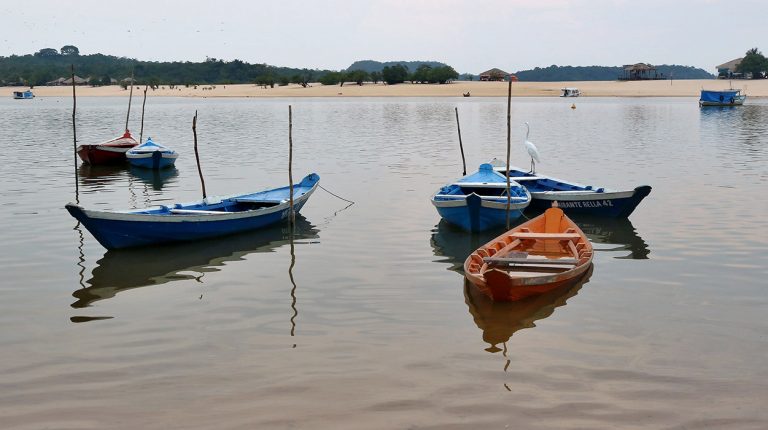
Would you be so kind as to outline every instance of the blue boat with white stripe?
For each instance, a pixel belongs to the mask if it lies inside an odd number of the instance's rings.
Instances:
[[[115,249],[175,242],[190,241],[223,236],[256,229],[279,222],[287,218],[290,213],[289,194],[290,190],[288,186],[258,192],[220,197],[210,197],[200,201],[180,204],[157,206],[143,209],[119,211],[107,211],[87,210],[78,205],[70,203],[65,206],[71,215],[83,224],[102,246],[108,249]],[[315,173],[305,176],[300,183],[293,186],[294,209],[297,214],[319,185],[319,176]]]
[[[512,196],[509,211],[509,220],[513,221],[519,218],[524,210],[531,202],[531,195],[527,190],[515,181],[510,181],[509,194],[507,190],[507,180],[504,174],[495,172],[492,164],[481,164],[478,171],[441,188],[432,198],[432,203],[442,218],[471,232],[479,232],[506,225],[508,196]]]
[[[176,151],[155,142],[149,137],[145,142],[126,151],[126,157],[131,165],[144,168],[157,170],[173,166],[178,156]]]
[[[529,209],[545,210],[552,206],[553,201],[557,201],[560,208],[568,215],[575,214],[621,218],[627,218],[650,192],[652,188],[647,185],[639,186],[631,190],[615,190],[589,185],[584,185],[528,171],[518,167],[511,166],[509,171],[510,179],[520,183],[530,192],[532,199]],[[506,169],[504,162],[495,159],[490,163],[494,165],[494,170],[504,176]]]

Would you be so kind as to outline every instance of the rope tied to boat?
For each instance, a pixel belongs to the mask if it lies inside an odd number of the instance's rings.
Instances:
[[[328,190],[321,185],[318,184],[318,187],[335,197],[346,202],[351,203],[349,204],[354,204],[355,202],[344,198]]]

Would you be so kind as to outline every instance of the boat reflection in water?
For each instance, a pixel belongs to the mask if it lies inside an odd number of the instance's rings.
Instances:
[[[432,235],[430,241],[435,256],[446,258],[436,261],[450,263],[448,270],[454,271],[463,275],[463,265],[465,260],[473,251],[501,234],[505,228],[497,228],[486,231],[471,233],[444,220],[440,220],[435,229],[432,230]]]
[[[556,308],[565,305],[568,299],[576,295],[583,285],[588,282],[594,267],[590,266],[581,278],[540,295],[527,298],[523,300],[510,302],[496,302],[487,297],[477,288],[468,281],[464,281],[464,294],[466,303],[477,327],[483,331],[482,339],[490,345],[485,350],[492,353],[502,351],[506,357],[506,343],[514,333],[522,329],[535,327],[534,322],[548,317],[553,314]],[[503,349],[498,346],[502,345]]]
[[[131,175],[139,179],[140,181],[149,185],[155,190],[161,190],[163,186],[174,182],[179,173],[177,168],[173,167],[162,169],[148,169],[134,166],[130,166],[129,169]]]
[[[126,164],[112,165],[92,165],[83,163],[79,166],[78,171],[79,182],[83,187],[85,192],[93,192],[97,191],[103,187],[116,181],[126,179],[128,176]]]
[[[81,289],[74,291],[72,295],[78,300],[70,305],[74,308],[85,308],[97,301],[112,298],[118,293],[129,289],[162,284],[176,280],[198,279],[206,273],[220,271],[226,262],[242,260],[246,255],[257,252],[271,252],[284,245],[288,245],[292,243],[289,224],[281,224],[273,227],[215,239],[161,246],[107,251],[92,271],[92,276]],[[319,230],[302,216],[297,215],[292,241],[318,238]],[[72,322],[90,320],[95,318],[83,317],[73,317]]]
[[[595,251],[604,252],[615,252],[618,254],[613,258],[624,259],[647,259],[650,252],[648,245],[645,242],[637,233],[630,220],[625,218],[623,219],[583,216],[573,216],[572,219],[581,229],[587,236],[594,245]],[[599,246],[601,244],[614,246]]]

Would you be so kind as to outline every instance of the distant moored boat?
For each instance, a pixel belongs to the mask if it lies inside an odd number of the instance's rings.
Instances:
[[[138,145],[138,142],[133,138],[127,129],[124,135],[99,144],[93,144],[79,145],[77,148],[77,153],[84,163],[92,165],[97,165],[114,164],[124,162],[126,158],[126,151]]]
[[[717,91],[701,90],[699,105],[700,107],[711,106],[739,106],[743,105],[746,99],[746,95],[741,93],[741,89],[728,89],[730,90]]]
[[[144,143],[132,148],[126,152],[126,156],[130,164],[134,166],[152,169],[160,169],[173,166],[178,155],[175,151],[160,144],[156,143],[149,138]]]
[[[35,97],[33,92],[31,90],[27,90],[25,91],[14,91],[13,94],[13,98],[16,99],[32,99]]]

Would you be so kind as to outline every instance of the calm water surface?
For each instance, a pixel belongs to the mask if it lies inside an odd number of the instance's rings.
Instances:
[[[72,152],[71,100],[52,98],[17,101],[0,99],[0,222],[2,226],[0,310],[0,428],[9,429],[481,428],[562,429],[626,428],[673,429],[695,428],[768,429],[768,220],[768,100],[751,100],[742,109],[698,109],[695,99],[578,99],[575,111],[570,100],[529,98],[513,100],[513,161],[528,165],[522,141],[527,120],[542,157],[538,171],[614,189],[650,184],[654,189],[629,220],[577,219],[598,250],[589,280],[525,303],[493,304],[465,285],[459,268],[467,253],[499,232],[472,236],[441,223],[428,198],[438,187],[462,174],[453,109],[458,105],[469,169],[506,151],[506,99],[149,99],[143,134],[180,152],[177,168],[157,175],[133,169],[75,167]],[[317,171],[325,188],[356,203],[351,206],[320,189],[303,209],[293,245],[285,225],[218,241],[107,253],[62,207],[71,200],[93,208],[130,208],[199,198],[200,188],[192,148],[191,118],[199,110],[198,137],[208,193],[213,195],[255,190],[287,183],[287,105],[294,108],[295,178]],[[113,138],[125,123],[125,98],[81,98],[78,102],[78,139],[83,144]],[[138,135],[139,115],[134,107],[130,128]]]

